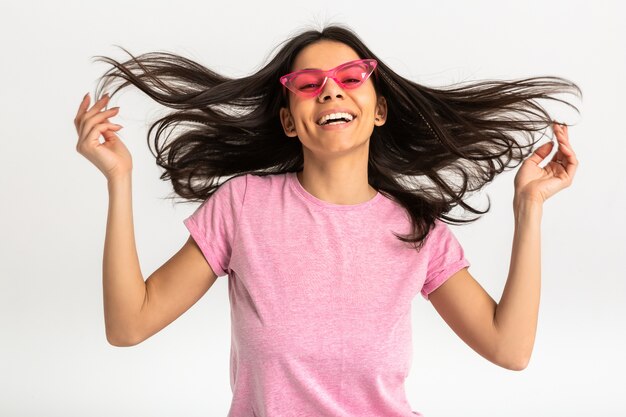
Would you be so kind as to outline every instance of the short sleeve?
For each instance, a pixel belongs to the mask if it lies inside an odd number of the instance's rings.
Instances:
[[[198,245],[211,268],[218,277],[227,275],[234,242],[236,235],[237,224],[242,210],[247,180],[246,174],[231,178],[219,186],[215,192],[208,198],[189,216],[183,222]]]
[[[429,248],[428,255],[428,262],[425,282],[421,290],[422,296],[429,301],[429,295],[455,273],[465,267],[471,266],[469,262],[465,257],[464,251],[461,245],[447,224],[438,219],[435,222],[435,226],[429,233],[427,244]]]

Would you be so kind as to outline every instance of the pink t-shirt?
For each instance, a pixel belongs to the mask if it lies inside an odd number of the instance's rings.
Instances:
[[[248,174],[230,178],[184,222],[217,276],[227,276],[232,328],[230,363],[230,383],[233,395],[228,417],[355,417],[359,416],[396,417],[423,416],[411,408],[403,386],[412,364],[411,303],[418,291],[425,298],[454,273],[469,265],[461,246],[446,224],[438,220],[420,253],[398,239],[391,233],[405,234],[410,232],[410,220],[403,207],[379,193],[367,202],[354,205],[338,205],[318,199],[303,188],[295,173],[260,175]]]

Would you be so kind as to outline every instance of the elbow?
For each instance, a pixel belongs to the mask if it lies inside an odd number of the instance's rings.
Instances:
[[[107,341],[110,345],[118,347],[128,347],[136,345],[144,340],[138,337],[139,333],[136,327],[132,326],[128,323],[121,323],[124,325],[114,324],[105,318],[105,332]]]
[[[529,355],[528,357],[524,357],[522,360],[517,362],[517,367],[513,370],[520,371],[521,371],[527,368],[528,365],[530,360],[530,359]]]
[[[509,370],[516,371],[521,371],[527,368],[529,361],[530,358],[526,356],[522,356],[524,357],[519,357],[501,364],[502,367]]]
[[[498,343],[493,356],[492,357],[496,360],[493,362],[503,368],[514,371],[521,371],[527,368],[532,354],[532,344],[526,344],[525,346],[521,343],[517,342],[513,343],[509,342],[510,343]]]
[[[114,335],[107,332],[106,337],[108,343],[113,346],[120,347],[129,347],[134,346],[142,342],[137,338],[126,337],[118,335]]]
[[[124,340],[120,338],[107,334],[106,337],[107,341],[111,346],[120,347],[124,347],[128,346],[128,344],[124,342]]]
[[[515,371],[521,371],[527,368],[530,358],[530,354],[524,354],[500,351],[498,354],[493,355],[494,360],[492,360],[493,363],[505,369]]]

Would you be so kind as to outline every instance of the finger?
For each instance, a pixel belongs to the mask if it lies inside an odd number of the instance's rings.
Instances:
[[[113,124],[112,123],[113,127],[103,131],[102,134],[105,140],[109,142],[118,138],[117,133],[119,130],[123,128],[123,126],[117,124]]]
[[[552,158],[551,162],[554,162],[558,164],[564,164],[568,156],[564,153],[564,144],[560,143],[558,149],[554,154]]]
[[[565,161],[572,162],[577,162],[576,154],[575,153],[571,148],[569,145],[564,144],[560,144],[559,147],[560,159]]]
[[[113,107],[113,108],[97,113],[90,117],[85,119],[81,128],[81,132],[88,132],[94,124],[103,122],[104,120],[117,115],[119,111],[119,107]]]
[[[107,93],[105,93],[97,100],[89,111],[90,112],[94,111],[97,107],[102,108],[110,99],[110,95],[107,91]]]
[[[564,142],[569,143],[569,137],[567,127],[566,125],[562,124],[555,123],[553,129],[558,139],[562,139]]]
[[[556,138],[559,145],[564,144],[571,148],[571,144],[570,144],[568,135],[565,127],[561,125],[558,125],[555,129]]]
[[[81,144],[77,145],[77,149],[80,150],[89,147],[100,145],[99,139],[102,134],[106,139],[110,139],[111,134],[107,134],[109,130],[118,130],[122,128],[122,126],[117,124],[109,123],[102,123],[94,126],[89,132],[85,140]]]
[[[559,145],[559,150],[563,149],[562,148],[566,150],[564,154],[566,157],[574,154],[573,150],[566,131],[566,128],[561,127],[557,134],[557,137]]]
[[[76,129],[78,130],[80,123],[80,116],[85,112],[89,105],[90,101],[89,93],[87,93],[83,98],[80,104],[75,117],[74,122]]]
[[[109,118],[114,116],[119,112],[119,107],[114,107],[114,108],[101,112],[87,119],[83,122],[81,128],[80,126],[79,142],[87,140],[87,136],[88,132],[92,129],[94,125],[105,122],[109,122]]]
[[[88,119],[101,110],[108,103],[110,98],[107,92],[105,95],[100,98],[92,107],[92,108],[87,111],[81,115],[79,125],[80,130],[83,131],[82,126],[85,122]]]
[[[568,131],[568,126],[564,126],[563,128],[563,132],[566,143],[571,147],[570,143],[570,139]]]
[[[564,154],[567,155],[563,165],[569,177],[572,179],[576,171],[578,165],[578,161],[573,151],[566,145],[564,145]]]
[[[547,142],[536,149],[533,153],[528,159],[538,164],[544,159],[546,158],[548,154],[552,151],[554,144],[553,142]]]
[[[555,156],[555,163],[557,163],[563,167],[570,178],[573,177],[578,165],[578,161],[573,150],[569,146],[564,144],[560,144],[559,148],[559,152]]]

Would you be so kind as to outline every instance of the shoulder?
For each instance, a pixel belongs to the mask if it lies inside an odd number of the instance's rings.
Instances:
[[[232,197],[243,199],[247,187],[248,177],[249,174],[238,174],[231,177],[221,183],[213,194],[224,197],[227,195],[234,196]]]
[[[434,223],[434,225],[428,233],[426,240],[426,246],[429,248],[427,252],[433,256],[438,257],[447,252],[455,256],[458,251],[462,252],[462,248],[460,243],[449,224],[437,218]]]
[[[243,188],[247,185],[248,179],[249,174],[245,173],[247,174],[238,174],[224,181],[222,185],[226,185],[227,184],[232,188]]]
[[[427,235],[427,239],[430,240],[432,244],[435,244],[447,235],[452,232],[451,231],[448,225],[440,219],[436,218],[434,222]]]

